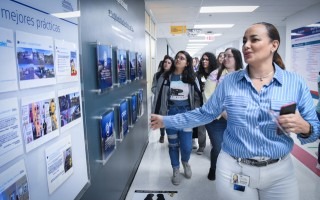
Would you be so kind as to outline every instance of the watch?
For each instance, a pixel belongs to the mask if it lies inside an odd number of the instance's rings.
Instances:
[[[310,129],[309,127],[309,132],[306,134],[299,133],[301,134],[299,134],[301,138],[307,138],[312,134],[313,130],[313,126],[309,123]]]

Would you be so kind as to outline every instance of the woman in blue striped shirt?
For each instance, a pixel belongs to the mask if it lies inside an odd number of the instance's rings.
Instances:
[[[269,199],[286,200],[299,200],[298,184],[294,172],[294,167],[289,155],[294,145],[293,139],[286,134],[278,133],[277,123],[287,132],[295,134],[302,144],[315,141],[319,136],[319,124],[310,91],[302,77],[295,73],[285,71],[283,63],[280,56],[277,52],[280,42],[280,37],[278,31],[272,24],[262,22],[254,24],[247,29],[244,35],[242,49],[245,61],[248,65],[245,70],[241,70],[227,75],[224,80],[216,89],[207,102],[200,108],[188,112],[170,116],[151,115],[151,128],[155,129],[162,127],[179,129],[193,127],[208,123],[220,115],[225,110],[228,116],[227,127],[224,134],[222,147],[217,161],[216,178],[216,189],[220,198],[232,200],[236,199],[265,200]],[[294,114],[289,114],[278,116],[275,122],[269,112],[279,114],[281,106],[293,102],[297,103],[297,109]],[[234,174],[240,178],[237,183],[232,181]]]

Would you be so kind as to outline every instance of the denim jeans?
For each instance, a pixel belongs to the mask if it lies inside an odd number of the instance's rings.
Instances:
[[[320,144],[319,142],[318,149],[318,164],[320,164]],[[318,120],[320,121],[320,113],[319,112],[315,112],[317,113]],[[319,137],[319,139],[320,139],[320,138]]]
[[[223,134],[227,126],[227,122],[222,116],[220,119],[216,119],[211,122],[210,123],[205,125],[205,126],[207,130],[212,147],[210,155],[211,164],[210,165],[211,169],[215,169],[216,167],[217,160],[219,153],[221,149],[221,145],[223,140]]]
[[[170,129],[166,129],[166,133],[168,138],[169,146],[169,154],[171,162],[172,167],[175,168],[179,168],[180,164],[179,159],[180,155],[179,155],[181,152],[181,161],[183,162],[187,162],[189,161],[192,150],[192,128],[186,128],[182,130]],[[190,110],[190,106],[173,106],[169,107],[168,115],[174,115],[179,113],[183,113]]]

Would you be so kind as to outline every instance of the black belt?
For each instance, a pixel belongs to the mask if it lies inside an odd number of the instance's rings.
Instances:
[[[238,158],[233,156],[231,156],[239,162],[245,164],[253,166],[260,167],[266,166],[277,162],[285,158],[285,156],[277,159],[275,159],[261,160],[261,161],[253,159],[247,158]]]

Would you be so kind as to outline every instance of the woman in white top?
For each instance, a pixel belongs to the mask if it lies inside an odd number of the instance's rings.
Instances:
[[[209,76],[206,82],[204,90],[204,102],[208,99],[215,90],[217,86],[224,78],[227,74],[241,69],[243,68],[243,65],[241,53],[238,49],[232,48],[227,48],[224,53],[224,60],[220,68],[213,71]],[[207,131],[212,145],[210,156],[211,163],[208,175],[208,180],[215,180],[215,176],[216,166],[218,155],[221,149],[221,145],[223,138],[223,134],[227,126],[226,115],[224,111],[223,114],[208,124],[205,125]]]

